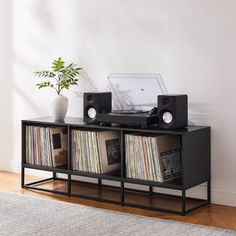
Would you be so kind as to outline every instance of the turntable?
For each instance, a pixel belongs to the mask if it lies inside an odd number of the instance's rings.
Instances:
[[[110,124],[133,125],[139,125],[143,127],[153,124],[155,124],[158,122],[157,109],[157,96],[163,94],[167,94],[167,90],[162,79],[160,74],[156,73],[157,74],[130,73],[126,74],[122,73],[116,73],[108,76],[108,82],[107,86],[110,92],[112,92],[112,98],[113,102],[112,107],[115,109],[110,113],[98,113],[95,120],[101,124]]]
[[[137,110],[116,110],[110,113],[103,114],[101,113],[97,115],[96,119],[101,125],[104,124],[110,124],[115,123],[113,124],[130,125],[140,125],[141,127],[145,127],[148,125],[154,124],[158,122],[157,109],[158,108],[154,108],[150,111],[145,111],[145,112]]]

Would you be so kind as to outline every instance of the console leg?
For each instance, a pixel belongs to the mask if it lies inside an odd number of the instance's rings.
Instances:
[[[68,178],[67,187],[67,193],[70,198],[71,192],[71,176],[72,175],[68,174]]]
[[[124,181],[122,181],[121,184],[121,206],[124,206]]]
[[[57,176],[56,172],[53,172],[53,179],[56,180]]]
[[[152,194],[153,192],[153,186],[149,186],[149,193]]]
[[[182,190],[182,214],[183,216],[186,215],[186,191],[184,190]]]
[[[101,178],[98,178],[98,187],[101,188],[102,188],[102,182]]]
[[[208,203],[211,203],[211,182],[210,178],[207,182],[207,197]]]
[[[25,182],[25,170],[23,166],[22,165],[21,172],[21,188],[24,188]]]

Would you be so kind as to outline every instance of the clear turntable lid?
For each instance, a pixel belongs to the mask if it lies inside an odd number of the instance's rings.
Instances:
[[[113,110],[117,109],[120,110],[149,110],[153,108],[153,107],[157,107],[157,96],[162,94],[166,94],[168,93],[165,85],[160,74],[158,73],[113,73],[108,76],[108,82],[107,86],[109,91],[112,92]]]

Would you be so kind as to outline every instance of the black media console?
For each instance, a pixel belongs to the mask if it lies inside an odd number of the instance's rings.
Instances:
[[[160,130],[155,126],[151,126],[143,129],[135,127],[109,126],[103,126],[84,124],[81,118],[66,118],[65,121],[57,122],[53,121],[52,117],[47,117],[30,120],[22,120],[22,161],[21,184],[22,188],[44,191],[68,196],[107,202],[124,206],[128,206],[183,215],[204,205],[210,203],[211,199],[211,189],[210,178],[211,174],[210,147],[210,127],[192,126],[176,130]],[[179,135],[181,139],[182,151],[182,177],[165,183],[126,178],[125,173],[125,154],[124,135],[136,132],[147,134],[164,134]],[[72,170],[71,165],[71,131],[74,129],[91,130],[115,130],[121,133],[121,171],[109,174],[97,174],[86,172]],[[57,168],[28,164],[26,162],[26,125],[34,126],[49,127],[66,127],[68,132],[68,162],[67,166]],[[34,182],[30,183],[25,183],[25,170],[26,168],[52,172],[52,177]],[[207,184],[206,199],[200,199],[187,196],[187,190],[206,182]],[[172,190],[171,194],[161,191],[161,189],[167,189]],[[58,174],[64,174],[62,179]],[[52,187],[48,187],[51,182]]]

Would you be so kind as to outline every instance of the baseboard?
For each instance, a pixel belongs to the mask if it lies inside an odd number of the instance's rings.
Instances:
[[[3,158],[1,159],[0,160],[0,171],[3,171],[17,173],[21,173],[21,162],[17,160],[13,159],[9,160],[9,158]],[[25,173],[28,175],[36,176],[41,177],[47,177],[52,175],[51,173],[44,171],[37,170],[31,169],[26,169]]]
[[[235,186],[224,188],[223,188],[219,186],[218,187],[214,187],[212,190],[212,203],[223,205],[232,206],[236,207],[236,197]]]
[[[21,165],[19,161],[14,159],[5,158],[1,158],[0,161],[0,171],[5,171],[9,172],[20,173],[21,171]]]
[[[211,191],[212,195],[212,203],[217,204],[223,205],[232,206],[236,207],[236,194],[235,187],[233,186],[224,187],[218,186],[213,186]],[[19,161],[17,160],[12,159],[12,160],[2,158],[0,161],[0,171],[5,171],[19,173],[21,172],[21,166]],[[189,196],[199,198],[205,198],[206,196],[206,185],[202,184],[192,189],[187,191],[187,196]],[[25,174],[41,177],[47,177],[51,176],[51,173],[44,171],[42,171],[27,169]],[[159,188],[155,188],[155,191],[174,194],[180,194],[180,192],[179,191],[169,190]],[[145,189],[145,186],[139,186],[141,185],[137,186],[141,189]],[[133,185],[129,185],[129,187],[132,186]]]

